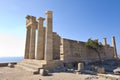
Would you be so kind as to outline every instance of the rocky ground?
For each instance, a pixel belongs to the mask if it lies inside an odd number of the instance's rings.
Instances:
[[[70,64],[68,65],[67,63],[66,67],[64,67],[64,68],[59,66],[55,69],[56,72],[51,73],[50,72],[48,76],[42,76],[39,74],[34,74],[26,71],[18,68],[14,68],[9,64],[8,67],[0,67],[0,80],[116,80],[120,79],[120,60],[105,60],[107,61],[102,61],[102,63],[100,62],[96,62],[85,65],[85,67],[82,74],[78,72],[75,73],[75,71],[77,68],[77,64],[72,65]],[[96,67],[98,68],[102,68],[100,67],[104,68],[105,72],[104,74],[100,74],[96,72]],[[116,75],[114,74],[114,70],[115,70],[119,73]],[[66,71],[62,72],[60,71],[64,69],[65,68],[65,70]],[[92,74],[95,73],[95,75],[89,75]],[[11,69],[10,67],[11,66]]]
[[[105,80],[105,78],[99,77],[95,75],[81,74],[70,73],[64,72],[56,73],[52,73],[48,76],[42,76],[39,74],[34,75],[26,71],[20,69],[5,67],[0,67],[0,80]]]
[[[116,69],[120,68],[120,59],[115,59],[117,60],[114,59],[110,59],[112,60],[107,60],[100,62],[99,61],[97,62],[91,63],[86,65],[85,68],[86,69],[90,69],[92,66],[97,67],[103,67],[105,70],[105,72],[110,73],[115,73],[113,71]],[[119,70],[120,72],[120,69]]]

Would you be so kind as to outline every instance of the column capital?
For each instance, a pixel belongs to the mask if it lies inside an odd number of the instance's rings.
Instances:
[[[46,18],[39,17],[38,19],[39,23],[40,21],[44,21],[45,19]]]
[[[52,14],[54,12],[52,11],[46,11],[45,14]]]
[[[107,44],[107,38],[105,36],[103,39],[103,45],[106,46]]]
[[[26,28],[27,30],[31,28],[31,26],[27,26]]]
[[[52,16],[53,12],[51,11],[46,11],[45,13],[47,16],[47,18],[52,18]]]
[[[105,36],[103,39],[107,39]]]
[[[26,19],[29,19],[30,17],[30,15],[28,15],[27,14]]]
[[[115,38],[115,36],[112,36],[112,38]]]

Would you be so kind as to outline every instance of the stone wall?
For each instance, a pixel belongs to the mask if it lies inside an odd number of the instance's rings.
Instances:
[[[114,57],[114,48],[108,45],[106,46],[105,46],[104,50],[105,48],[105,51],[106,59],[110,59]]]
[[[61,39],[59,35],[57,33],[53,32],[53,58],[54,60],[59,59],[60,59],[60,39]]]
[[[61,39],[60,53],[61,55],[60,54],[61,61],[62,59],[65,63],[74,62],[80,62],[81,61],[86,62],[90,62],[99,60],[98,53],[94,50],[87,47],[86,48],[85,42],[77,41],[66,39]],[[103,60],[108,59],[113,59],[114,55],[113,57],[113,47],[108,46],[104,46],[99,52],[100,52],[101,57]]]

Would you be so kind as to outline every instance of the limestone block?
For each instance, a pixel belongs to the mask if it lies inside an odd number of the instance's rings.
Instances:
[[[120,68],[115,69],[113,70],[114,74],[120,74]]]
[[[84,68],[84,64],[82,63],[78,63],[78,71],[85,69]]]
[[[101,74],[105,73],[105,69],[103,68],[98,68],[97,71],[99,73],[103,73]]]
[[[8,63],[8,67],[13,68],[14,66],[14,64],[10,63]]]
[[[40,69],[39,73],[43,76],[47,76],[48,75],[48,71],[44,69]]]

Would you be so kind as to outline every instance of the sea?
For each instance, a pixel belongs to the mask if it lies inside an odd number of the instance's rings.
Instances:
[[[24,57],[0,57],[0,63],[5,63],[16,62],[20,62],[23,58]]]

